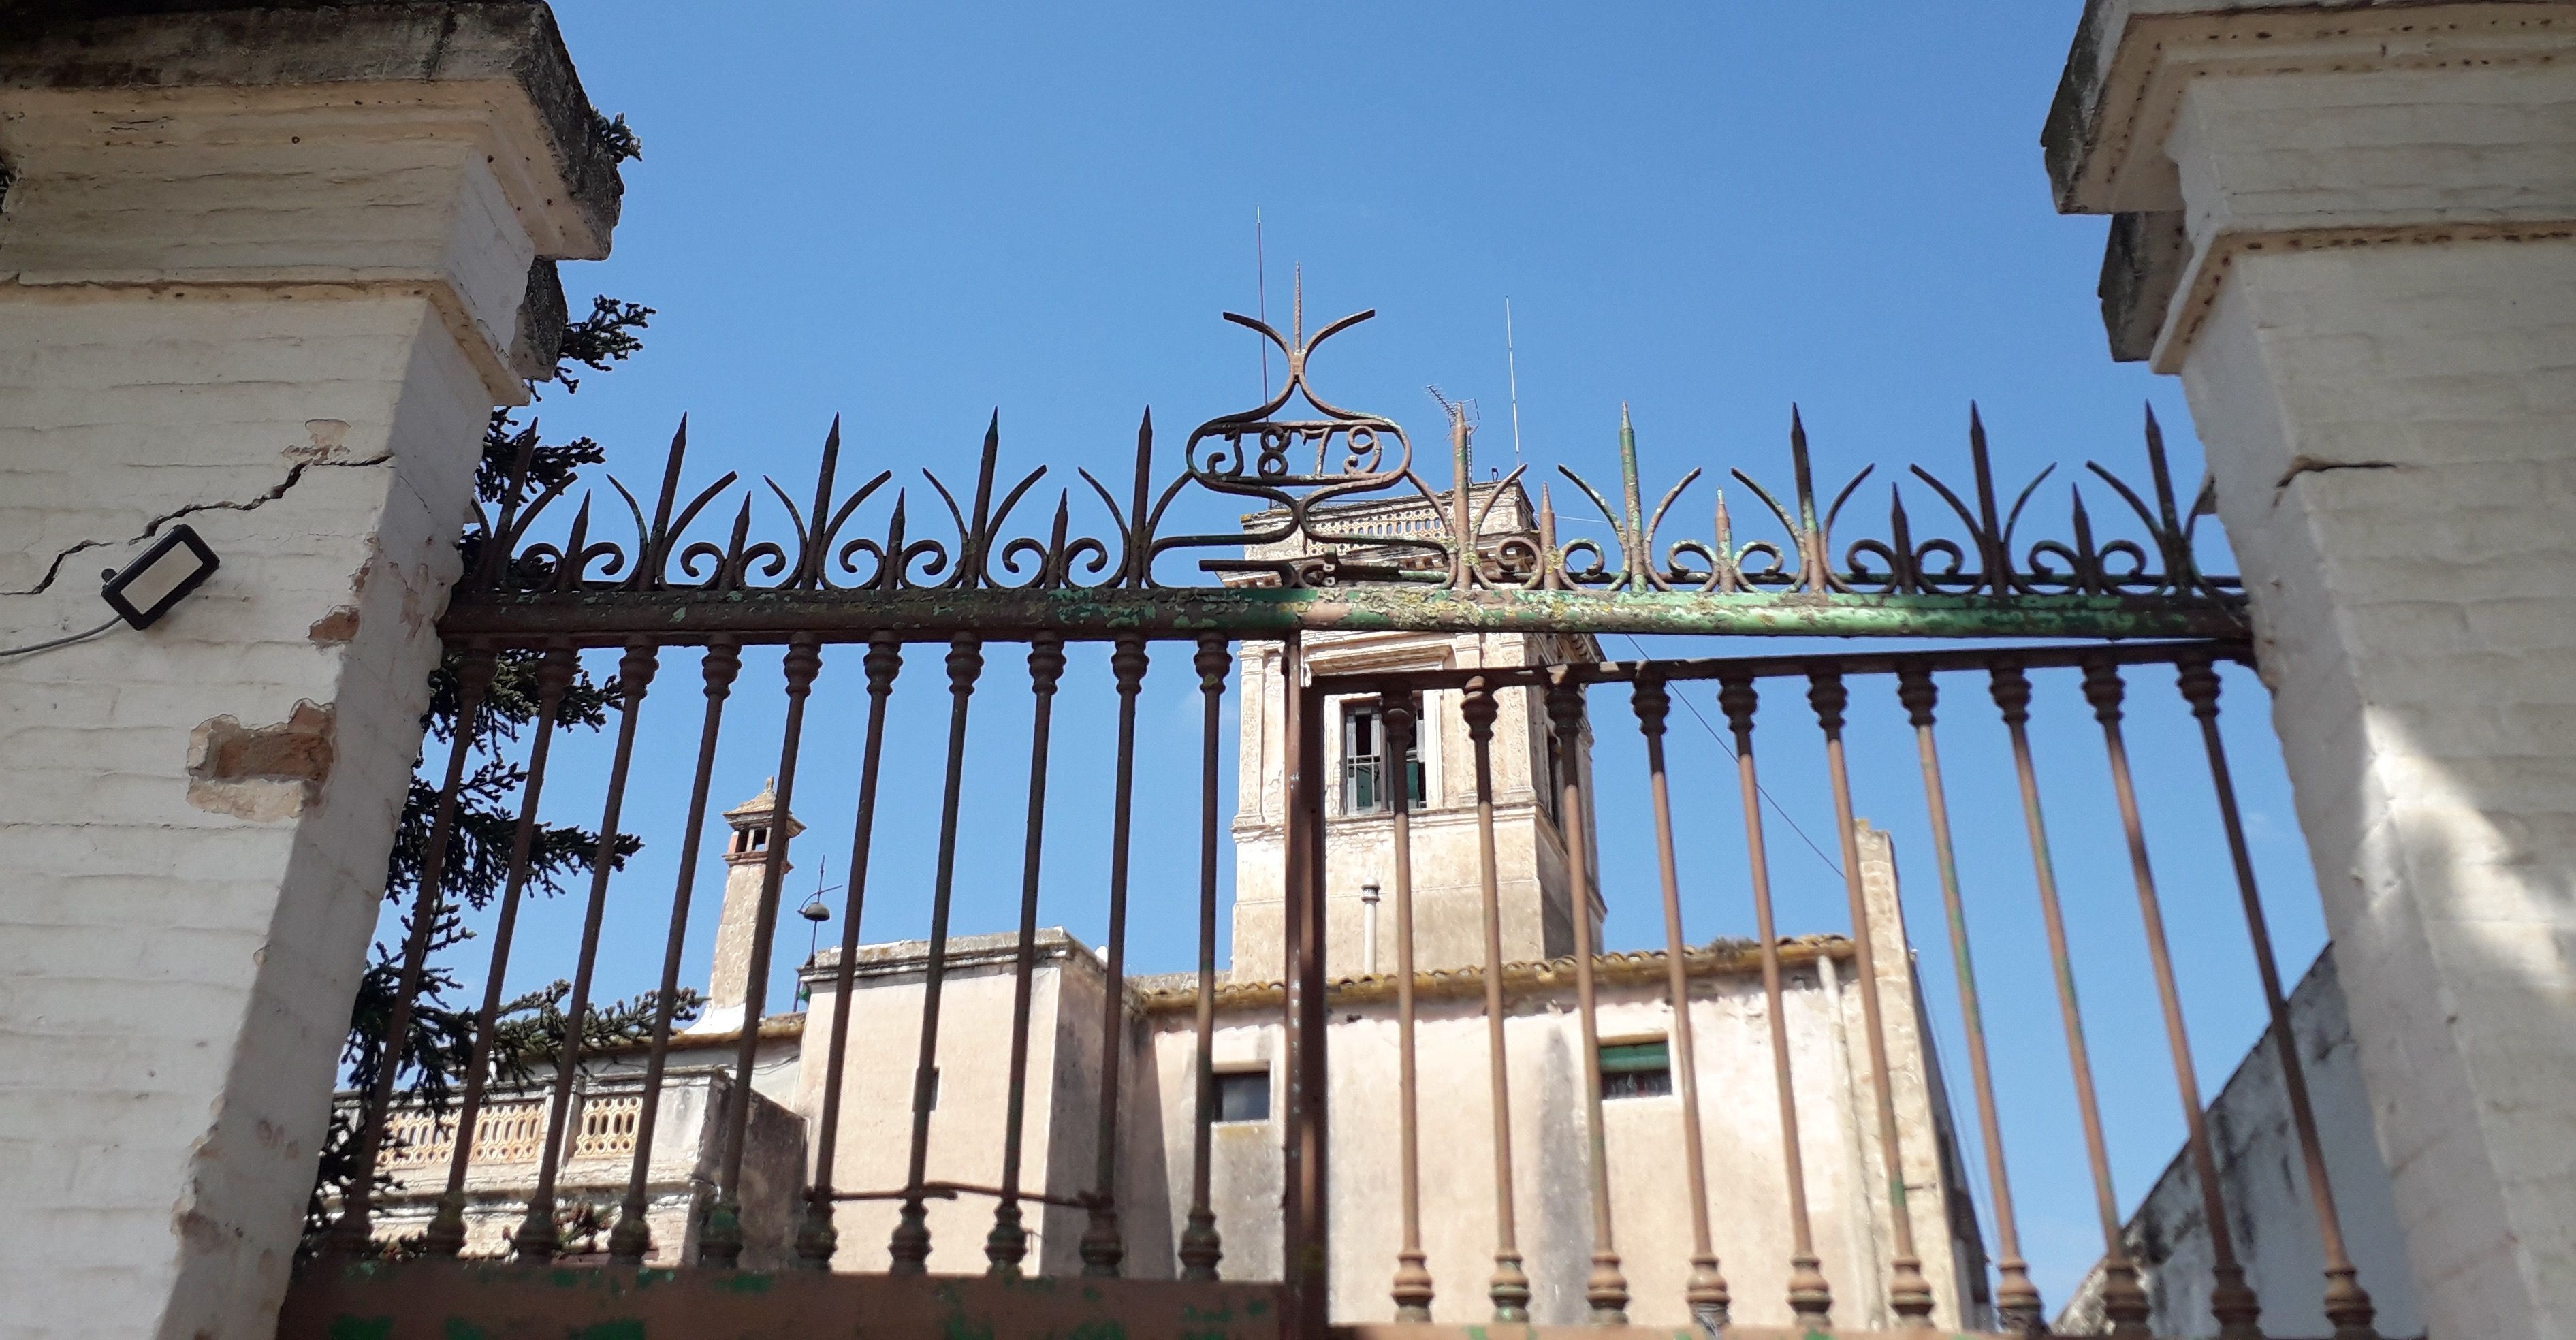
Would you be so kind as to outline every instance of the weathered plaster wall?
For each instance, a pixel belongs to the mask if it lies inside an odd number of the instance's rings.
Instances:
[[[2321,1308],[2324,1260],[2311,1195],[2282,1080],[2276,1033],[2268,1032],[2247,1054],[2209,1105],[2208,1128],[2217,1160],[2233,1246],[2262,1305],[2265,1331],[2278,1335],[2326,1335],[2333,1329]],[[2350,1254],[2378,1309],[2377,1326],[2385,1336],[2410,1337],[2425,1333],[2413,1292],[2388,1172],[2380,1162],[2340,980],[2329,948],[2289,996],[2291,1024]],[[2216,1327],[2209,1314],[2210,1247],[2197,1179],[2185,1150],[2171,1162],[2128,1220],[2124,1234],[2143,1275],[2153,1310],[2149,1324],[2158,1336],[2212,1335]],[[2099,1317],[2097,1274],[2068,1301],[2060,1328],[2080,1334]]]
[[[615,204],[611,168],[581,209],[553,123],[531,90],[548,78],[579,92],[541,5],[429,5],[300,15],[272,31],[257,14],[89,22],[78,4],[0,30],[0,154],[17,176],[0,211],[0,646],[33,642],[100,622],[96,574],[182,518],[206,535],[225,567],[162,625],[0,665],[0,1141],[0,1336],[266,1338],[284,1283],[396,814],[420,736],[418,717],[485,412],[522,395],[508,361],[532,257],[604,254]],[[447,59],[429,44],[444,23],[456,40]]]
[[[2576,645],[2576,553],[2566,544],[2576,487],[2567,447],[2576,417],[2576,6],[2562,3],[2246,6],[2100,0],[2090,7],[2049,137],[2062,208],[2182,213],[2191,245],[2153,353],[2157,368],[2181,374],[2216,482],[2218,510],[2249,586],[2263,667],[2344,982],[2357,1052],[2426,1327],[2432,1334],[2520,1339],[2576,1335],[2576,1029],[2576,784],[2569,648]]]

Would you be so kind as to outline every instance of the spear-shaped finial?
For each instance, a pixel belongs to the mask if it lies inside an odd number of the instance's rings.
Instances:
[[[1624,524],[1621,537],[1628,583],[1633,589],[1646,590],[1651,562],[1645,552],[1643,532],[1644,523],[1635,435],[1628,404],[1624,400],[1621,406],[1619,439],[1623,482]]]

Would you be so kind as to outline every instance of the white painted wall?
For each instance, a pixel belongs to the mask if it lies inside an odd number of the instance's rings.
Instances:
[[[275,81],[251,88],[215,80],[155,89],[0,85],[0,155],[18,175],[0,212],[0,647],[35,641],[100,622],[97,574],[182,517],[224,557],[221,573],[159,626],[0,664],[0,1169],[0,1336],[265,1339],[282,1293],[397,810],[421,734],[417,722],[485,413],[519,394],[506,359],[538,235],[552,254],[602,254],[607,239],[583,233],[524,92],[509,78],[316,88]],[[289,737],[282,771],[225,777],[202,746],[227,723]],[[185,42],[185,17],[150,28],[152,43]]]
[[[2156,348],[2156,367],[2181,374],[2217,482],[2219,511],[2250,587],[2265,673],[2347,992],[2351,1024],[2425,1326],[2432,1335],[2509,1339],[2576,1336],[2576,855],[2576,548],[2576,219],[2576,7],[2563,3],[2227,7],[2144,1],[2092,5],[2050,145],[2064,208],[2184,211],[2193,251]]]

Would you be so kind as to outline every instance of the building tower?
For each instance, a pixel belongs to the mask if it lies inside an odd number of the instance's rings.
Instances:
[[[1328,698],[1325,708],[1327,971],[1335,977],[1394,971],[1391,801],[1396,780],[1373,693]],[[1542,691],[1501,690],[1491,749],[1499,911],[1505,961],[1529,961],[1571,954],[1574,937],[1556,760]],[[1421,971],[1482,965],[1484,950],[1473,750],[1456,691],[1434,691],[1423,697],[1414,748],[1402,763],[1416,804],[1412,820],[1415,965]],[[1282,975],[1285,701],[1280,644],[1246,642],[1242,658],[1233,975],[1272,980]],[[1548,633],[1309,633],[1304,640],[1307,673],[1316,676],[1535,665],[1599,660],[1599,649],[1588,636]],[[1337,531],[1394,537],[1436,532],[1447,505],[1416,497],[1316,509]],[[1486,515],[1478,546],[1492,563],[1503,540],[1535,537],[1530,499],[1515,485],[1471,485],[1471,504],[1482,511],[1491,490],[1502,490]],[[1303,540],[1246,549],[1247,564],[1290,565],[1309,555]],[[1400,562],[1410,554],[1345,548],[1335,557],[1344,562]],[[1589,730],[1577,755],[1589,795]],[[1592,813],[1579,815],[1591,852]],[[1596,892],[1590,912],[1597,927],[1603,910]],[[1597,860],[1585,883],[1597,891]]]
[[[791,816],[776,811],[775,778],[770,778],[758,794],[722,815],[733,830],[724,855],[726,876],[706,1009],[689,1032],[731,1032],[742,1025],[748,994],[750,967],[756,942],[763,881],[770,843],[784,826],[784,838],[791,839],[805,827]]]

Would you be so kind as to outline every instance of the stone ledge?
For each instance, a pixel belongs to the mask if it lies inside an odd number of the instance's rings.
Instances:
[[[0,0],[0,90],[145,89],[492,81],[514,84],[527,98],[583,235],[565,238],[562,259],[604,258],[620,208],[623,185],[615,160],[593,135],[594,113],[551,12],[540,0],[242,0]]]

